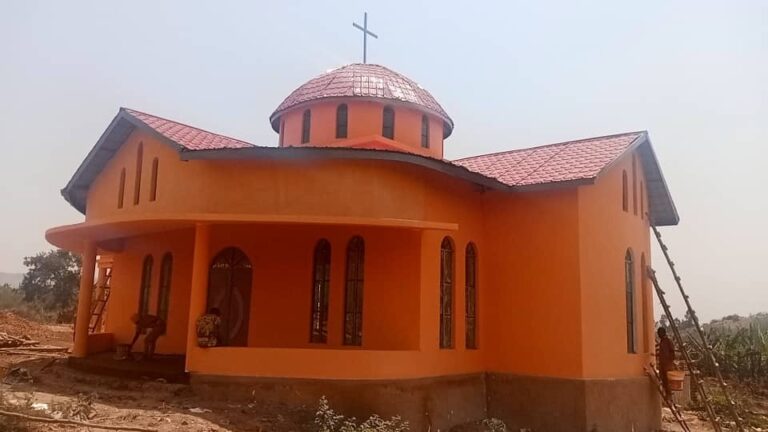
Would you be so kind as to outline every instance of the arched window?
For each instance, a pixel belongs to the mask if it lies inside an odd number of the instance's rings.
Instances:
[[[476,248],[474,244],[470,242],[466,247],[465,258],[465,295],[466,327],[466,349],[477,349],[477,257]]]
[[[429,120],[427,116],[423,114],[421,122],[421,148],[429,148],[429,138],[430,133],[429,126]]]
[[[362,345],[363,303],[364,261],[364,240],[359,236],[355,236],[349,242],[347,247],[346,266],[345,303],[344,328],[344,344],[358,346]]]
[[[139,302],[139,308],[138,313],[141,315],[145,315],[149,314],[149,307],[151,287],[153,260],[152,255],[146,255],[143,261],[141,279]]]
[[[632,194],[633,212],[636,216],[638,212],[637,188],[637,184],[636,161],[636,157],[633,153],[632,158]]]
[[[336,124],[336,138],[347,138],[348,130],[348,108],[346,104],[341,104],[337,107]]]
[[[137,151],[136,162],[136,170],[134,194],[134,205],[138,204],[140,199],[141,179],[143,160],[143,143],[139,143]]]
[[[444,237],[441,246],[440,267],[440,348],[453,348],[453,310],[454,306],[453,302],[454,286],[454,249],[452,240],[448,237]]]
[[[640,203],[641,219],[644,219],[645,213],[645,204],[644,206],[645,201],[645,197],[644,184],[642,180],[640,183]]]
[[[390,139],[394,139],[395,119],[395,114],[393,108],[388,106],[384,108],[383,113],[383,117],[382,136]]]
[[[229,247],[218,253],[212,261],[210,266],[207,305],[208,310],[214,307],[219,309],[221,316],[221,344],[229,346],[246,346],[248,339],[248,326],[250,310],[250,301],[252,286],[252,266],[250,260],[239,248]]]
[[[302,133],[301,142],[302,144],[309,143],[310,139],[311,121],[311,112],[308,108],[303,112],[302,121]]]
[[[122,168],[120,174],[119,182],[118,195],[117,208],[119,209],[123,208],[125,191],[126,172],[125,168]]]
[[[653,325],[649,301],[648,300],[652,298],[649,289],[647,273],[647,265],[644,253],[641,256],[641,266],[640,270],[642,315],[643,337],[643,353],[649,353],[652,344],[651,340],[652,334],[649,330]]]
[[[171,281],[173,261],[172,254],[167,252],[163,257],[161,263],[158,297],[157,308],[157,316],[163,319],[167,324],[170,299]]]
[[[627,175],[626,171],[622,171],[622,207],[623,211],[627,212],[628,210],[628,184]]]
[[[327,343],[327,332],[328,310],[330,278],[331,246],[329,242],[325,239],[321,239],[317,244],[314,251],[313,270],[313,281],[310,342],[317,343]]]
[[[150,196],[149,201],[155,201],[157,193],[157,188],[158,168],[159,162],[157,157],[154,157],[152,164],[151,180],[150,191]]]
[[[635,310],[634,306],[635,284],[635,277],[633,256],[632,251],[628,249],[625,255],[625,284],[626,306],[627,345],[627,353],[636,353],[635,336]]]

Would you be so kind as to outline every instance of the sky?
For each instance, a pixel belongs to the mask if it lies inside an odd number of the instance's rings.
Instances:
[[[362,34],[350,25],[369,12],[369,28],[380,36],[369,42],[368,62],[383,64],[419,82],[435,96],[457,124],[445,147],[447,159],[627,131],[647,129],[681,217],[680,225],[661,229],[700,317],[706,320],[734,313],[743,315],[768,310],[768,204],[766,163],[768,140],[768,1],[691,1],[651,0],[640,2],[532,1],[308,1],[62,1],[3,0],[0,9],[0,272],[24,272],[22,258],[53,247],[43,239],[46,228],[82,221],[84,217],[66,203],[59,192],[122,105],[263,145],[277,145],[277,135],[269,128],[268,115],[295,87],[326,70],[362,60]],[[671,282],[657,249],[654,258],[664,286],[673,293]],[[681,302],[673,300],[673,312],[682,316]]]

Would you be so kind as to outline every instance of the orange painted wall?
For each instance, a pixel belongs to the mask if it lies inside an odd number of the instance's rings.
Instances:
[[[158,339],[156,352],[164,354],[181,354],[185,352],[189,301],[190,270],[192,255],[192,230],[179,230],[126,239],[123,251],[113,255],[113,267],[110,297],[106,315],[105,332],[113,333],[115,343],[129,343],[133,336],[135,328],[130,320],[131,315],[139,311],[139,295],[141,282],[142,266],[145,256],[149,254],[153,256],[153,263],[149,313],[156,314],[159,291],[161,262],[164,254],[170,252],[173,257],[173,267],[171,280],[170,303],[166,335]],[[133,349],[139,351],[143,350],[143,343],[141,338]]]
[[[412,377],[490,371],[530,375],[580,378],[634,376],[642,373],[643,357],[624,353],[623,252],[627,243],[635,246],[638,268],[642,251],[649,257],[647,222],[621,212],[615,171],[623,161],[593,186],[527,193],[497,193],[435,172],[396,162],[355,160],[239,161],[181,161],[174,148],[136,131],[90,188],[87,221],[205,214],[288,215],[300,217],[356,217],[373,222],[392,218],[457,224],[457,231],[312,224],[213,225],[211,236],[211,256],[228,245],[241,246],[254,264],[250,348],[188,349],[188,365],[193,373],[330,378]],[[153,290],[157,289],[161,256],[167,249],[175,253],[171,311],[174,328],[159,343],[159,352],[185,352],[193,235],[190,229],[128,238],[123,252],[115,254],[112,297],[107,326],[119,343],[131,338],[133,330],[128,318],[137,308],[141,260],[148,251],[156,257]],[[347,240],[357,233],[366,239],[366,280],[363,348],[341,349],[344,255]],[[328,351],[308,344],[312,252],[316,241],[323,236],[332,243],[332,271]],[[442,350],[438,347],[440,244],[446,234],[455,241],[455,349]],[[464,249],[470,240],[478,247],[479,350],[464,349]],[[133,205],[133,186],[137,143],[145,144],[140,204]],[[160,158],[157,201],[148,201],[152,158]],[[127,167],[124,209],[116,209],[120,168]],[[121,231],[115,228],[113,237],[121,237]],[[603,341],[612,341],[608,350]]]
[[[384,104],[379,101],[344,101],[348,106],[348,132],[347,139],[336,139],[336,114],[338,105],[343,101],[320,101],[307,106],[303,106],[285,113],[280,117],[283,123],[283,146],[312,146],[335,145],[352,139],[382,134],[383,110],[385,106],[391,106],[395,112],[395,129],[394,142],[405,144],[411,152],[439,158],[443,158],[443,121],[436,116],[428,114],[430,126],[430,144],[428,149],[421,148],[421,120],[424,112],[400,103]],[[311,110],[310,140],[308,144],[301,144],[303,112],[306,108]]]
[[[487,218],[486,223],[487,237],[487,249],[484,255],[484,269],[489,269],[485,280],[490,291],[485,298],[488,317],[484,323],[483,338],[491,342],[488,365],[489,370],[527,375],[567,377],[582,377],[581,345],[582,346],[579,274],[578,200],[574,189],[547,192],[510,194],[487,193],[485,201]]]
[[[633,212],[632,159],[628,154],[607,170],[594,185],[580,187],[578,191],[579,203],[579,225],[581,265],[583,350],[584,376],[590,378],[624,377],[645,375],[643,368],[651,359],[651,355],[644,350],[653,351],[653,313],[651,288],[643,276],[640,265],[642,256],[650,265],[650,234],[647,218],[640,217],[640,182],[645,183],[639,156],[636,163],[637,215]],[[627,340],[624,259],[627,248],[631,248],[634,254],[635,276],[635,326],[637,354],[627,353]],[[622,211],[622,171],[627,171],[629,212]],[[643,307],[647,308],[646,321],[643,322]]]

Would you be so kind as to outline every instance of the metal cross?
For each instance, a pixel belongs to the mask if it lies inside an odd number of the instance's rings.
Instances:
[[[367,11],[364,14],[364,22],[363,26],[358,25],[358,24],[353,22],[353,27],[357,28],[363,32],[363,63],[367,63],[367,36],[371,36],[374,38],[378,39],[378,36],[372,32],[368,30],[367,25]]]

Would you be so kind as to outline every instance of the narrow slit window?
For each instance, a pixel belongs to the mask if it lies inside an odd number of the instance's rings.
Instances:
[[[120,173],[119,182],[118,193],[117,208],[122,210],[124,203],[125,188],[126,176],[126,172],[125,168],[122,168]]]
[[[137,151],[136,162],[136,169],[134,193],[134,205],[138,205],[140,198],[141,180],[143,160],[143,143],[139,143]]]
[[[444,237],[441,245],[440,266],[440,339],[439,343],[441,349],[448,349],[453,348],[453,312],[454,306],[453,302],[454,288],[454,249],[452,240],[448,237]]]
[[[141,315],[147,315],[149,312],[149,308],[151,289],[153,259],[151,255],[148,255],[144,258],[142,267],[140,291],[139,302],[139,308],[138,313]]]
[[[645,197],[644,184],[642,180],[640,183],[640,211],[641,219],[644,219],[645,213]]]
[[[279,132],[279,145],[281,148],[284,144],[285,123],[285,122],[282,118],[280,121]]]
[[[637,182],[636,163],[636,159],[635,155],[632,155],[632,199],[633,211],[634,215],[638,215]]]
[[[622,171],[622,207],[623,211],[628,212],[628,182],[627,175],[626,171]]]
[[[649,292],[645,254],[641,254],[641,266],[640,270],[642,318],[643,352],[646,353],[650,353],[651,341],[652,333],[648,330],[653,326],[653,322],[650,309],[650,305],[647,299],[652,298]]]
[[[627,353],[636,353],[635,328],[635,303],[634,305],[635,285],[634,277],[635,272],[632,251],[628,249],[625,255],[625,286],[626,304],[627,348]]]
[[[467,349],[477,349],[477,257],[476,248],[473,243],[469,243],[466,248],[465,261],[465,307],[466,333],[465,344]]]
[[[423,114],[421,122],[421,148],[429,148],[430,131],[429,128],[429,120],[427,116]]]
[[[364,259],[364,243],[363,238],[355,235],[349,242],[347,247],[344,322],[344,345],[361,346],[362,342],[363,306]]]
[[[161,262],[160,277],[160,282],[158,295],[157,312],[157,316],[167,323],[170,303],[170,296],[173,261],[172,254],[167,252],[163,257]]]
[[[336,126],[336,138],[347,138],[348,132],[348,108],[346,104],[342,104],[337,107]]]
[[[331,246],[327,239],[321,239],[317,244],[314,251],[313,270],[312,305],[310,342],[315,343],[327,343],[327,330],[330,280]]]
[[[395,118],[395,114],[393,108],[389,107],[385,107],[383,111],[383,117],[382,136],[390,139],[394,139]]]
[[[150,201],[155,201],[157,194],[157,185],[158,175],[159,161],[157,157],[154,157],[152,164],[151,180],[150,191]]]
[[[303,112],[302,119],[302,135],[301,142],[302,144],[309,143],[310,139],[311,121],[311,111],[308,109]]]

